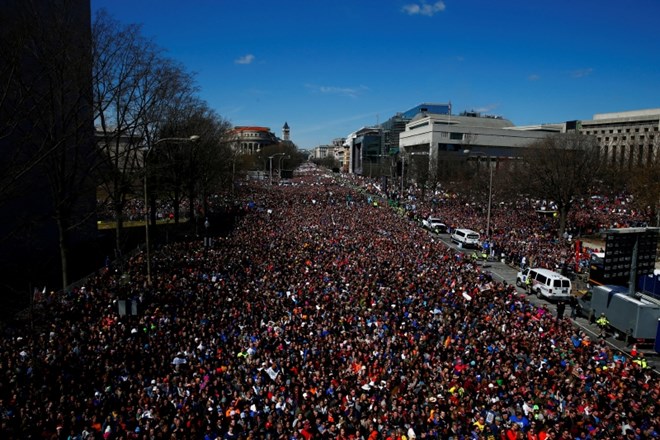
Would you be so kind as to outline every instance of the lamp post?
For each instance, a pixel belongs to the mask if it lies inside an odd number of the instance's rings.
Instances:
[[[151,286],[151,264],[150,245],[149,222],[148,193],[147,177],[148,175],[148,157],[150,153],[155,147],[161,143],[170,142],[194,142],[200,139],[198,135],[193,135],[187,138],[178,138],[174,137],[168,138],[162,138],[153,143],[151,146],[146,148],[143,158],[143,170],[144,174],[143,181],[144,188],[145,232],[145,239],[147,271],[147,283]]]
[[[282,163],[284,159],[290,159],[290,156],[285,154],[283,154],[283,155],[279,157],[278,166],[278,172],[280,180],[281,182],[282,175],[281,170],[282,172]]]
[[[274,157],[280,156],[284,156],[286,154],[284,153],[277,153],[268,157],[269,159],[269,182],[272,187],[272,172],[273,168],[272,161]]]
[[[487,214],[486,237],[488,241],[490,238],[490,220],[491,216],[492,196],[493,174],[493,169],[491,161],[491,157],[485,153],[481,152],[472,152],[467,149],[463,151],[466,154],[470,154],[474,156],[484,156],[487,160],[487,164],[489,168],[489,188],[488,203]]]
[[[204,240],[204,250],[205,256],[207,250],[211,245],[211,241],[209,235],[210,222],[209,222],[208,218],[206,218],[204,224],[205,231]]]
[[[401,187],[400,191],[401,195],[400,197],[403,198],[404,186],[405,165],[405,154],[402,150],[401,159],[401,165],[402,163],[401,172]]]

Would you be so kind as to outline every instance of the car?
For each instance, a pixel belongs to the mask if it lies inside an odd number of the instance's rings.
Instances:
[[[480,240],[480,234],[472,230],[459,228],[460,229],[454,229],[451,234],[451,241],[457,244],[459,248],[466,248],[471,247],[475,249],[481,247]]]
[[[540,298],[545,297],[549,299],[566,300],[571,300],[572,285],[570,279],[556,272],[542,268],[528,268],[518,272],[516,278],[516,285],[519,287],[528,286],[527,279],[530,278],[530,294],[535,294]]]
[[[422,220],[422,224],[425,228],[430,230],[436,233],[447,233],[447,226],[440,218],[432,216]]]

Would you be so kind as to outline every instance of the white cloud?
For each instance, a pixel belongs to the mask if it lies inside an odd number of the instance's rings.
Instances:
[[[422,2],[418,4],[414,3],[404,5],[402,10],[409,15],[422,15],[431,17],[437,13],[444,11],[446,7],[443,1],[438,1],[432,4],[428,4],[422,1]]]
[[[576,70],[571,73],[571,76],[575,78],[580,78],[588,76],[593,72],[593,68],[587,68],[583,69],[580,69]]]
[[[247,54],[235,60],[235,64],[250,64],[255,60],[255,56],[251,54]]]
[[[531,81],[536,81],[540,80],[540,75],[536,74],[532,74],[528,76],[528,80]]]
[[[360,86],[356,88],[350,87],[324,86],[320,86],[308,84],[305,86],[309,89],[314,90],[320,93],[325,94],[341,95],[348,96],[354,98],[356,97],[364,91],[369,89],[365,86]]]

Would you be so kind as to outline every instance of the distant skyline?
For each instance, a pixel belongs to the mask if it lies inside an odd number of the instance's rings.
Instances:
[[[656,108],[660,108],[660,34],[656,31],[660,8],[659,0],[632,0],[628,2],[597,0],[539,2],[526,0],[447,0],[441,1],[395,0],[245,0],[237,1],[215,0],[91,0],[93,15],[101,7],[122,23],[142,24],[142,33],[196,75],[200,97],[232,124],[267,126],[280,138],[285,121],[290,125],[292,141],[300,148],[309,149],[347,135],[364,126],[373,126],[421,103],[451,103],[454,115],[466,110],[501,116],[520,126],[592,118],[594,114]]]

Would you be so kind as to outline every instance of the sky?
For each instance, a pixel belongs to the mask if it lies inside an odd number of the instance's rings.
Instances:
[[[427,0],[91,0],[92,14],[102,8],[121,23],[142,25],[142,32],[195,77],[201,99],[233,125],[269,127],[280,138],[285,121],[290,127],[291,139],[301,150],[331,143],[365,126],[374,126],[421,103],[451,103],[453,115],[465,110],[508,118],[514,125],[531,125],[592,118],[598,113],[660,108],[660,32],[656,32],[660,15],[660,0]]]

